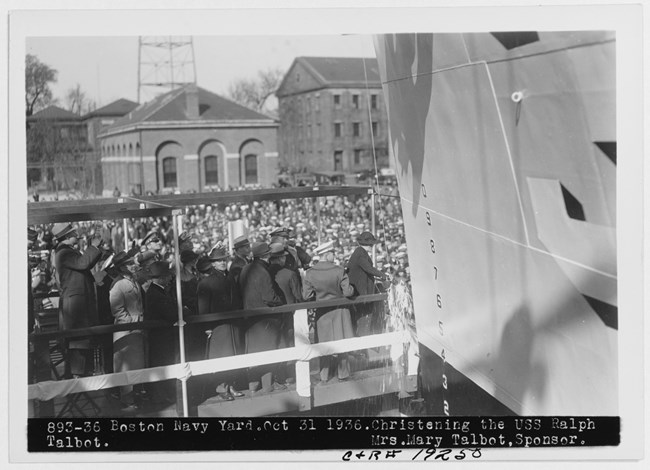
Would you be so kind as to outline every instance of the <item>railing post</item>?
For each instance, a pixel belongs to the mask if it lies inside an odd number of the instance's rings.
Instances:
[[[183,211],[175,208],[172,212],[172,218],[174,245],[174,262],[176,270],[176,284],[177,302],[178,324],[179,343],[180,363],[183,366],[186,362],[185,354],[184,331],[184,327],[185,323],[183,317],[183,309],[181,287],[181,271],[179,247],[179,230],[178,225],[179,221],[178,217],[182,217]],[[181,388],[183,416],[188,417],[189,413],[188,409],[187,388],[187,377],[178,378],[181,382]]]
[[[309,360],[297,360],[295,365],[296,369],[296,391],[300,400],[300,410],[307,410],[311,408],[311,394],[310,371]],[[295,310],[293,317],[294,323],[294,344],[297,349],[302,349],[306,351],[310,344],[309,335],[308,312],[306,309]]]

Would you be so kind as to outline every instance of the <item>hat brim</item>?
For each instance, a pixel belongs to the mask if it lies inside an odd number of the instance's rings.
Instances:
[[[284,250],[284,251],[276,253],[271,253],[271,255],[269,255],[273,258],[276,257],[285,256],[291,254],[286,250]]]
[[[65,238],[69,235],[77,230],[73,227],[69,227],[63,231],[53,236],[56,240],[61,240]]]
[[[371,246],[379,243],[380,241],[376,239],[374,240],[357,240],[357,242],[361,245]]]

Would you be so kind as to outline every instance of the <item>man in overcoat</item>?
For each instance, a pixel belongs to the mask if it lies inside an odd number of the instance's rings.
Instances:
[[[319,262],[306,272],[303,284],[303,297],[307,300],[321,301],[354,296],[354,290],[351,285],[343,267],[334,264],[334,242],[330,241],[317,247],[315,252],[320,258]],[[332,341],[354,337],[349,308],[340,307],[325,307],[316,309],[316,333],[318,342]],[[327,381],[331,378],[330,370],[337,367],[337,379],[344,380],[350,377],[350,371],[347,354],[339,356],[329,356],[320,358],[321,365],[320,376],[322,383]]]
[[[269,245],[264,242],[257,242],[252,245],[253,262],[243,268],[239,278],[240,287],[242,295],[244,309],[251,309],[278,306],[283,304],[281,291],[273,279],[269,271],[269,262],[271,251]],[[271,316],[251,317],[245,336],[246,353],[258,352],[277,349],[281,346],[281,318],[275,315]],[[273,366],[260,366],[249,369],[249,388],[254,392],[257,386],[256,382],[261,382],[262,390],[266,392],[285,389],[285,386],[273,382]]]
[[[365,231],[357,237],[358,246],[352,254],[347,265],[350,283],[354,286],[357,295],[368,295],[376,293],[375,283],[375,279],[386,280],[385,275],[374,267],[372,260],[369,254],[373,246],[380,242],[369,232]],[[357,305],[353,321],[355,325],[357,336],[363,336],[379,332],[381,328],[379,319],[378,310],[379,306],[376,304]]]
[[[90,245],[82,254],[75,247],[78,243],[78,235],[76,229],[69,223],[56,223],[52,229],[53,235],[58,244],[55,250],[54,262],[57,280],[60,288],[60,325],[63,330],[94,326],[98,324],[98,316],[94,278],[91,270],[102,257],[101,239],[97,237],[93,238]],[[72,339],[67,342],[69,369],[65,373],[75,375],[82,375],[87,372],[86,367],[89,357],[90,341],[86,339]]]

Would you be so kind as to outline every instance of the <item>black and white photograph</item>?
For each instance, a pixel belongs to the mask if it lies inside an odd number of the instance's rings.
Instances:
[[[643,25],[647,6],[631,2],[540,5],[521,1],[515,5],[332,5],[268,7],[149,5],[124,9],[70,4],[55,10],[43,3],[7,9],[8,64],[5,244],[8,463],[128,462],[370,462],[588,461],[594,465],[641,465],[644,453],[643,176]]]

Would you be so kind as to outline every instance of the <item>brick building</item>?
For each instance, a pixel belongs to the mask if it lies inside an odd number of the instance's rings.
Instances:
[[[53,192],[76,190],[85,194],[94,193],[96,189],[96,169],[98,162],[92,147],[88,142],[86,124],[80,116],[57,106],[52,105],[26,118],[26,134],[27,140],[26,153],[27,183],[29,190],[35,194],[41,191]]]
[[[278,123],[274,119],[242,106],[194,85],[187,85],[162,95],[130,112],[99,134],[103,179],[104,195],[110,196],[115,186],[123,193],[139,194],[195,191],[203,191],[218,187],[224,189],[246,185],[269,186],[277,181],[277,166],[278,156],[276,144]]]
[[[280,131],[279,144],[281,165],[288,167],[290,171],[317,171],[353,173],[374,168],[373,143],[378,168],[385,168],[389,166],[388,149],[388,124],[377,63],[375,58],[297,57],[284,78],[276,94],[279,102]]]

